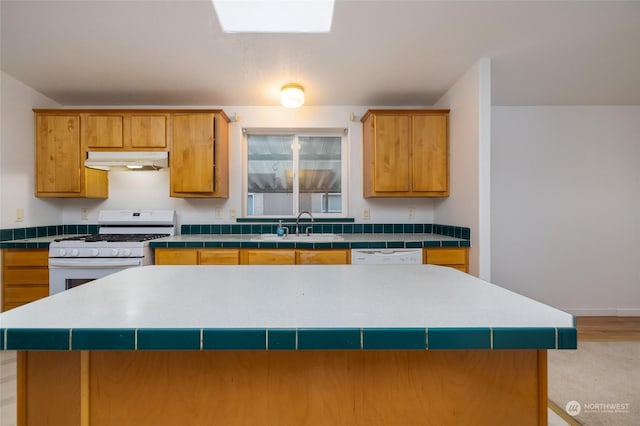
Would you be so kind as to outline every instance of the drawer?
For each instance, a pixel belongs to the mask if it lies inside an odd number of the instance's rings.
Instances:
[[[242,263],[258,265],[295,264],[296,257],[295,254],[295,250],[259,250],[246,250],[244,253],[245,261]]]
[[[198,257],[198,264],[203,265],[239,265],[239,250],[229,250],[223,249],[217,250],[199,250]]]
[[[15,287],[5,286],[4,293],[5,303],[13,303],[30,302],[49,296],[49,285],[44,286],[23,286]]]
[[[49,281],[49,271],[46,269],[5,269],[3,272],[3,281],[4,285],[48,285]]]
[[[425,263],[429,264],[446,265],[466,265],[467,261],[467,248],[429,248],[425,250]]]
[[[155,249],[155,265],[198,265],[198,249]]]
[[[14,308],[21,306],[30,302],[10,302],[4,301],[3,304],[3,311],[7,311]]]
[[[297,255],[297,264],[349,264],[349,250],[331,250],[327,251],[311,250],[298,250]]]
[[[17,267],[21,267],[25,266],[30,267],[35,266],[48,267],[48,250],[44,249],[3,249],[3,264],[5,268]]]

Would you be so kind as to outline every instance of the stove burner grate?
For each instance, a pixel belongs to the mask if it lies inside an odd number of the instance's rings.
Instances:
[[[170,236],[170,234],[91,234],[87,235],[84,235],[58,239],[54,240],[57,242],[64,241],[100,242],[142,242],[164,237]]]

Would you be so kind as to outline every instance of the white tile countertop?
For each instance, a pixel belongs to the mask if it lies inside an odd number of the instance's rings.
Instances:
[[[338,234],[342,239],[339,241],[348,242],[394,241],[400,242],[405,241],[464,241],[463,239],[437,234],[430,233],[418,234],[381,234],[376,233],[372,234]],[[154,243],[174,242],[219,241],[254,241],[258,234],[187,234],[183,235],[179,235],[153,240]],[[280,242],[287,242],[286,236]]]
[[[183,332],[194,337],[193,349],[207,349],[207,335],[244,349],[249,340],[258,343],[257,349],[268,349],[273,336],[289,332],[291,349],[302,349],[309,341],[313,347],[367,349],[367,342],[405,346],[417,345],[422,349],[447,346],[454,348],[574,348],[576,344],[574,319],[572,315],[450,268],[431,265],[394,266],[390,265],[308,265],[294,268],[274,266],[148,266],[128,269],[72,289],[0,314],[3,349],[27,349],[49,338],[64,346],[58,349],[116,349],[122,346],[90,346],[96,341],[86,335],[89,329],[98,334],[108,332],[128,349],[138,350],[139,332],[152,333]],[[401,343],[391,342],[399,336]]]

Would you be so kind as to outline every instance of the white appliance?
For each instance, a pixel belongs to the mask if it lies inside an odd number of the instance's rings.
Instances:
[[[127,268],[149,265],[154,263],[153,251],[149,248],[149,240],[175,235],[176,221],[175,210],[106,210],[98,212],[99,233],[58,239],[51,243],[49,249],[49,282],[51,295],[94,280]]]
[[[139,152],[124,151],[112,152],[92,151],[87,154],[88,158],[85,161],[85,167],[103,170],[157,170],[168,167],[168,153],[161,151]]]
[[[381,265],[387,264],[392,265],[403,265],[422,264],[423,260],[422,249],[418,248],[413,249],[352,249],[351,254],[351,264],[358,264]]]

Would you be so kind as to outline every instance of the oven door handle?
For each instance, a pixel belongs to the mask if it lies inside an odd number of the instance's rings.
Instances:
[[[49,258],[49,267],[64,268],[81,268],[83,269],[116,268],[137,266],[141,266],[141,258],[125,259],[120,259],[96,262],[90,262],[79,260],[61,259]]]

